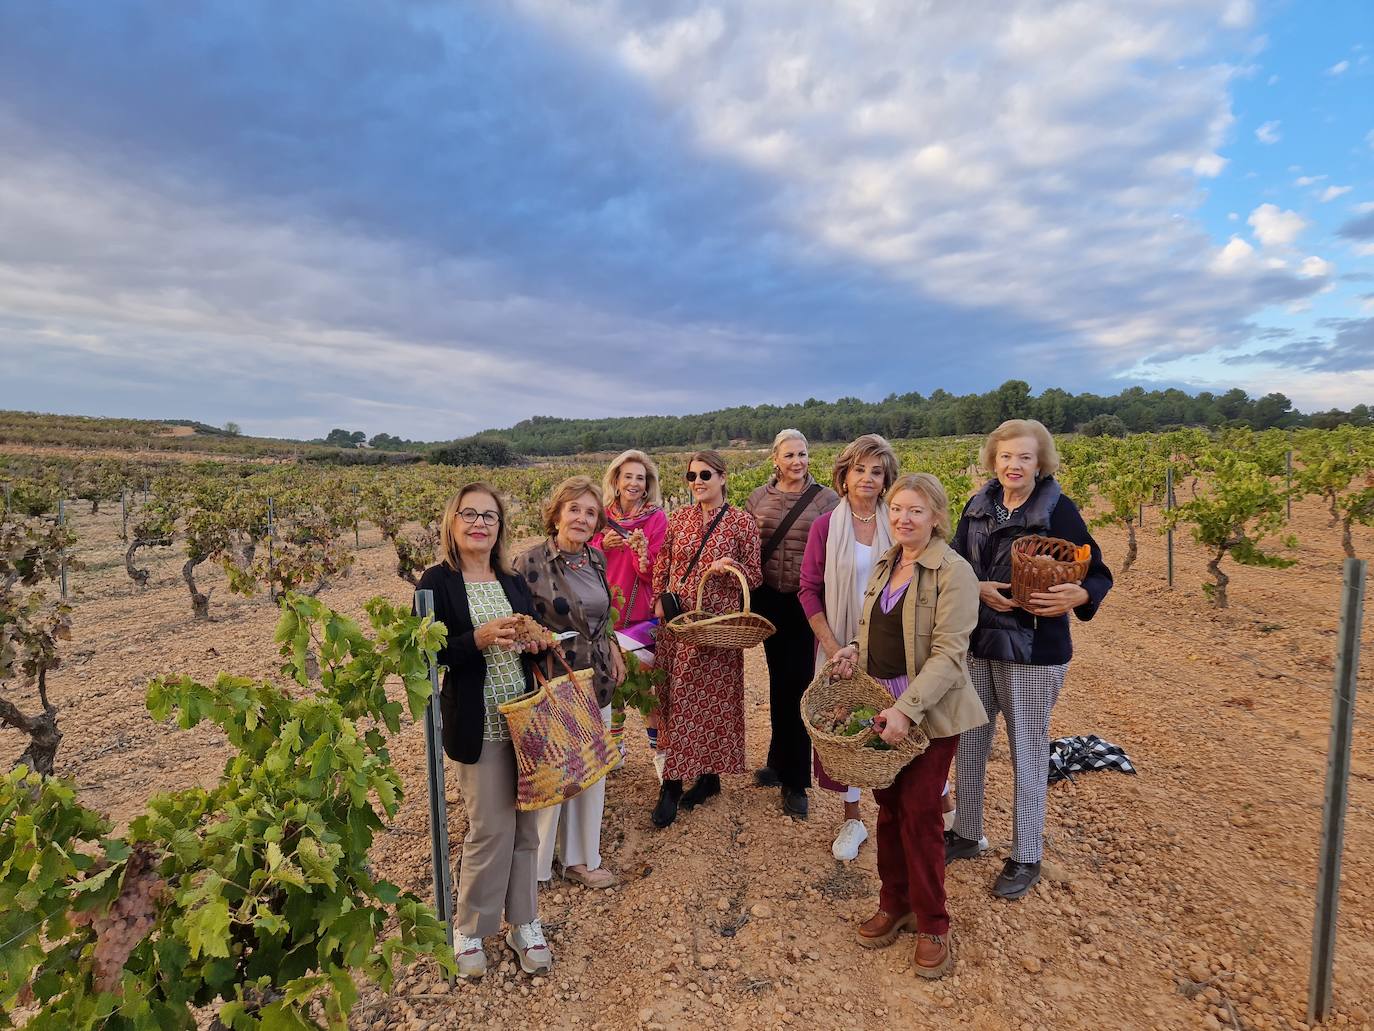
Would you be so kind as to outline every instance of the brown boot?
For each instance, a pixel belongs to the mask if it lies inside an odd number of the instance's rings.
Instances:
[[[914,928],[916,924],[915,914],[909,912],[899,915],[893,915],[879,908],[875,915],[861,925],[858,930],[858,941],[860,945],[869,948],[882,948],[891,944],[904,929]]]
[[[917,934],[917,943],[914,955],[914,968],[917,975],[929,979],[940,979],[953,965],[952,943],[950,934],[938,935],[922,932]]]

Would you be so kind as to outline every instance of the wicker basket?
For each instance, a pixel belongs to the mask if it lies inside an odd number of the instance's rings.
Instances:
[[[902,769],[927,749],[930,741],[923,725],[914,726],[900,744],[887,751],[868,747],[866,743],[879,735],[871,727],[854,736],[835,735],[817,729],[811,724],[814,716],[842,705],[852,708],[868,707],[881,711],[890,707],[895,699],[884,686],[862,671],[856,669],[848,678],[832,680],[829,663],[823,666],[801,698],[803,721],[826,774],[835,781],[854,787],[880,789],[890,786]]]
[[[1035,535],[1019,537],[1012,545],[1012,566],[1011,587],[1013,599],[1023,608],[1030,606],[1030,594],[1044,591],[1057,584],[1081,581],[1088,572],[1090,557],[1078,557],[1084,547],[1062,539]]]
[[[709,570],[703,574],[698,586],[695,609],[681,614],[666,623],[666,629],[682,642],[697,646],[739,650],[754,647],[776,632],[776,628],[768,619],[750,611],[750,592],[744,575],[731,566],[727,570],[738,578],[742,592],[743,611],[723,615],[702,610],[704,588],[707,577],[714,575]]]

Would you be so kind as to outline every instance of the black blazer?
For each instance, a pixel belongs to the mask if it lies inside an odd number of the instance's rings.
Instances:
[[[483,746],[484,687],[487,664],[483,652],[476,647],[466,588],[462,574],[440,563],[425,570],[416,589],[433,590],[436,619],[444,624],[448,632],[446,646],[439,652],[438,661],[445,667],[440,698],[444,750],[451,759],[466,764],[477,763]],[[535,615],[532,597],[523,577],[498,571],[496,575],[515,614]],[[522,659],[528,690],[534,691],[533,656],[525,654]]]

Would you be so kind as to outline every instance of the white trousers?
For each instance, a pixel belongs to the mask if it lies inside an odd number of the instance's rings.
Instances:
[[[601,864],[600,846],[601,826],[605,803],[606,777],[602,779],[567,802],[536,811],[538,837],[537,878],[541,881],[551,880],[555,845],[564,867],[584,866],[589,870],[597,869]],[[600,710],[604,721],[609,727],[610,705]]]

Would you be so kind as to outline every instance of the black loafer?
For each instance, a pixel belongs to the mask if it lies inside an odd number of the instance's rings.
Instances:
[[[1012,900],[1019,899],[1026,895],[1040,879],[1040,863],[1023,863],[1008,858],[1002,872],[997,879],[993,887],[993,894],[1001,899]]]
[[[721,789],[719,777],[716,773],[702,773],[692,785],[681,797],[681,808],[689,811],[709,798],[720,793]]]
[[[776,788],[781,787],[781,781],[776,771],[769,767],[765,766],[756,770],[754,774],[754,782],[755,786],[767,788]]]
[[[986,846],[985,839],[981,841],[974,841],[960,836],[956,831],[944,831],[945,853],[945,861],[947,865],[955,860],[978,857]]]
[[[662,783],[658,801],[651,815],[651,819],[655,827],[662,829],[667,827],[675,821],[683,791],[681,780],[666,780]]]
[[[809,812],[809,804],[807,794],[805,790],[784,787],[781,789],[782,807],[785,814],[801,820],[807,820]]]

